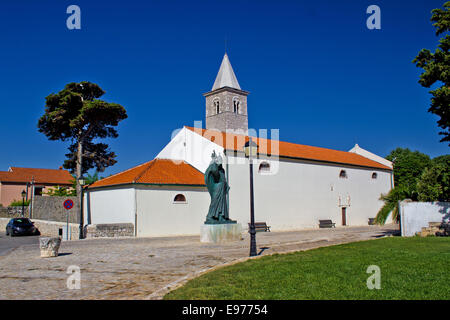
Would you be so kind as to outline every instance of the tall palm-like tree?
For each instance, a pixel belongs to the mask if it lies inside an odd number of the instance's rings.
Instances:
[[[392,220],[398,222],[400,217],[399,216],[399,202],[406,199],[417,199],[417,193],[410,188],[403,186],[398,186],[393,189],[391,189],[389,193],[384,195],[381,195],[380,200],[384,201],[383,207],[379,210],[375,219],[375,223],[382,225],[385,223],[390,213],[392,212]]]

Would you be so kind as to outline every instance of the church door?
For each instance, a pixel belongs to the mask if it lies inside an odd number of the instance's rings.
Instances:
[[[342,207],[342,226],[346,226],[346,207]]]

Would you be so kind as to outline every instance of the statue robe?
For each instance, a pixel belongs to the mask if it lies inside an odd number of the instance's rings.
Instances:
[[[228,194],[229,187],[227,183],[224,170],[222,166],[214,162],[212,162],[205,172],[205,183],[207,187],[209,193],[211,197],[211,202],[205,224],[225,223],[230,223],[228,212],[227,194]]]

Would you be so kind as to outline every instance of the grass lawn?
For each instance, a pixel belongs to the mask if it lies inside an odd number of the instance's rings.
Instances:
[[[283,300],[294,299],[450,299],[450,238],[436,237],[421,238],[417,237],[408,238],[390,237],[379,239],[321,248],[288,254],[277,254],[250,260],[210,272],[190,281],[182,287],[167,294],[163,299],[242,299],[249,300],[256,299]],[[373,273],[365,273],[370,265],[380,266],[381,276],[381,289],[368,290],[366,282]]]

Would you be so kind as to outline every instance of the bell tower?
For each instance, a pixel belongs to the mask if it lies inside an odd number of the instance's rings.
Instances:
[[[213,129],[225,132],[225,131],[233,133],[248,134],[247,95],[250,93],[241,89],[233,70],[227,54],[225,53],[218,73],[211,91],[204,94],[206,101],[206,129]]]

